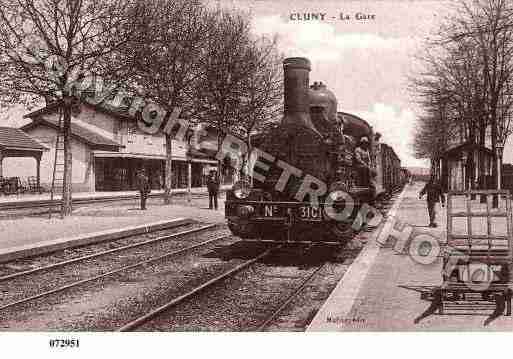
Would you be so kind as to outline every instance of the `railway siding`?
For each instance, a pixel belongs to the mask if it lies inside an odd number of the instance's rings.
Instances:
[[[152,199],[148,204],[148,209],[144,211],[139,210],[139,200],[102,204],[97,203],[87,206],[79,206],[74,211],[72,216],[60,220],[57,215],[49,219],[48,214],[36,215],[25,215],[6,218],[0,218],[0,254],[12,252],[16,249],[24,249],[34,246],[40,242],[51,242],[61,238],[73,238],[77,236],[91,235],[96,232],[122,229],[135,226],[147,226],[160,221],[169,221],[179,218],[187,218],[203,223],[224,223],[224,204],[222,200],[218,211],[208,210],[208,196],[201,197],[193,197],[190,203],[183,199],[174,198],[172,204],[166,205],[159,199]]]
[[[47,208],[50,206],[57,206],[60,202],[60,196],[50,202],[48,193],[37,195],[25,195],[12,197],[8,196],[4,196],[0,197],[0,211],[20,209]],[[109,192],[87,193],[75,193],[73,197],[73,205],[96,203],[111,202],[123,200],[135,200],[139,198],[138,191],[126,191],[124,192]],[[208,192],[205,187],[191,189],[192,195],[205,194]],[[158,190],[149,194],[149,198],[159,198],[163,197],[163,190]],[[187,189],[172,189],[172,195],[187,195]],[[220,191],[221,193],[232,187],[227,185],[222,185]]]
[[[174,218],[170,220],[165,220],[139,225],[130,226],[122,228],[111,229],[68,237],[59,238],[52,240],[48,240],[15,247],[0,249],[0,263],[8,262],[17,259],[34,256],[74,247],[114,240],[129,236],[133,236],[155,231],[172,228],[185,225],[185,224],[192,223],[192,219],[182,218]]]

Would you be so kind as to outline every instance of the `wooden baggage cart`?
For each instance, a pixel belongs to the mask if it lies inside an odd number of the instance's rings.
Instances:
[[[503,306],[505,310],[505,315],[511,315],[511,302],[512,292],[511,285],[513,253],[512,246],[512,214],[510,193],[506,190],[472,190],[470,191],[450,191],[447,195],[447,245],[444,251],[442,275],[443,282],[441,287],[437,289],[435,295],[438,302],[440,315],[444,313],[444,309],[450,306],[456,309],[474,309]],[[493,208],[494,197],[500,199],[498,208]]]

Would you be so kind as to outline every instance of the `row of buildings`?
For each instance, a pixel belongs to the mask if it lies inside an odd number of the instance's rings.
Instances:
[[[163,189],[166,153],[165,139],[162,133],[151,134],[144,132],[139,128],[135,117],[129,114],[129,103],[114,107],[105,102],[98,104],[83,101],[72,113],[71,133],[72,165],[72,183],[74,191],[122,191],[135,189],[135,175],[137,170],[144,167],[150,176],[152,189]],[[59,112],[56,104],[51,104],[25,115],[31,121],[19,129],[0,127],[0,177],[38,177],[43,188],[50,188],[54,165]],[[489,128],[486,135],[484,146],[469,141],[463,129],[457,131],[448,138],[447,148],[440,157],[432,159],[432,171],[447,190],[463,190],[473,188],[491,187],[492,163],[495,155],[491,149],[491,138]],[[204,186],[209,171],[216,168],[217,162],[212,151],[190,149],[187,143],[177,140],[172,140],[173,174],[172,180],[174,188],[187,188],[189,173],[192,188]],[[234,176],[233,169],[227,166],[220,170],[224,184],[233,182]],[[213,142],[211,148],[216,148],[217,134],[214,130],[209,130],[202,141]],[[503,179],[505,186],[513,185],[513,180]],[[505,175],[509,176],[509,167],[506,167]]]
[[[120,191],[136,189],[135,178],[137,170],[145,168],[150,177],[152,189],[163,189],[164,181],[166,150],[164,133],[149,134],[139,129],[135,117],[129,115],[128,106],[111,106],[104,102],[97,105],[84,101],[73,110],[71,123],[72,179],[73,191]],[[25,115],[31,122],[18,129],[0,127],[0,177],[39,177],[42,188],[50,188],[52,179],[54,166],[56,140],[59,128],[59,113],[57,104],[51,104]],[[173,174],[172,180],[174,188],[187,188],[189,172],[192,187],[203,187],[209,171],[217,167],[215,153],[196,150],[183,141],[172,140]],[[233,182],[233,168],[221,168],[222,177],[224,184]],[[215,130],[209,130],[202,141],[212,141],[215,147],[217,136]]]

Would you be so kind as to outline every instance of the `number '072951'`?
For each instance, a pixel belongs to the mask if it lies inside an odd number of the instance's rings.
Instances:
[[[49,346],[52,348],[79,348],[80,342],[79,344],[79,339],[50,339],[49,342]]]

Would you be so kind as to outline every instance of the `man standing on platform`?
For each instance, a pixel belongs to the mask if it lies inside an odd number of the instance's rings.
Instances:
[[[424,187],[419,194],[419,199],[422,199],[423,195],[427,193],[427,204],[430,223],[429,222],[429,227],[437,227],[436,220],[436,210],[435,206],[438,201],[440,201],[442,207],[444,207],[445,200],[444,195],[442,191],[442,188],[432,176],[428,183]]]
[[[137,187],[140,193],[140,204],[141,210],[146,210],[146,202],[148,195],[151,191],[149,179],[145,172],[145,168],[141,168],[138,172],[136,177],[136,181]]]
[[[219,180],[216,171],[210,171],[209,176],[207,180],[207,187],[209,195],[209,209],[213,209],[213,207],[216,211],[218,208],[218,202]]]

